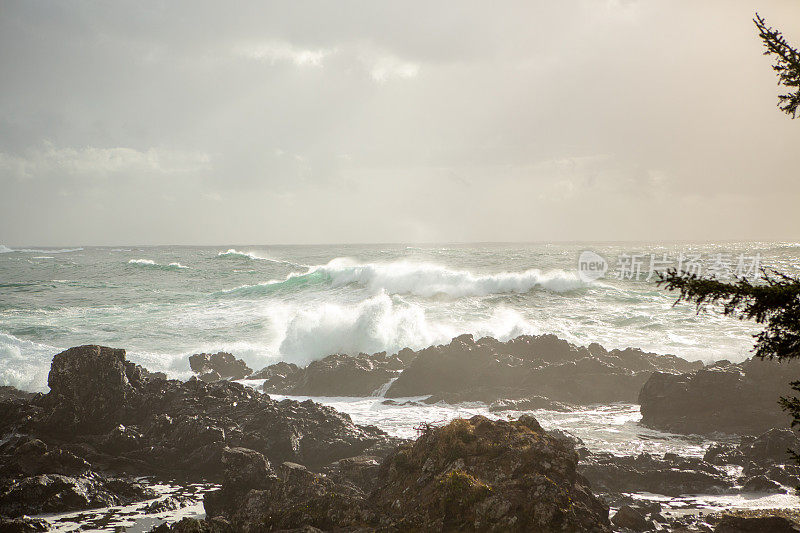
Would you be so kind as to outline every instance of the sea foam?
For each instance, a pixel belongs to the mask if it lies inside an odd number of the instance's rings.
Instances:
[[[268,257],[251,252],[239,251],[235,249],[230,249],[226,251],[222,251],[217,254],[217,258],[225,258],[246,259],[258,261],[264,261],[272,263],[288,265],[293,267],[308,268],[308,265],[303,265],[288,261]]]
[[[587,283],[581,281],[576,274],[559,270],[545,272],[538,269],[531,269],[519,272],[504,272],[489,274],[477,274],[462,270],[454,270],[435,264],[409,262],[373,263],[360,264],[346,258],[336,258],[328,263],[311,267],[304,273],[292,273],[282,280],[272,280],[256,285],[247,285],[219,292],[220,294],[253,295],[271,293],[279,289],[296,288],[319,283],[326,283],[333,287],[342,287],[353,284],[363,287],[375,294],[382,293],[428,297],[442,295],[454,298],[487,296],[497,294],[523,294],[538,288],[554,292],[566,292],[586,287]]]
[[[132,259],[128,261],[128,264],[135,265],[148,268],[153,268],[163,270],[177,270],[188,269],[189,267],[182,265],[178,262],[174,262],[167,264],[159,264],[152,260],[148,259]]]

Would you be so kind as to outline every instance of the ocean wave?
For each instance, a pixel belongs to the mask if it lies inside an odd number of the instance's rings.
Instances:
[[[327,303],[309,306],[279,308],[273,309],[269,321],[273,329],[273,338],[279,339],[278,352],[280,359],[302,364],[336,353],[358,354],[385,351],[392,354],[406,347],[417,350],[433,345],[447,343],[456,336],[468,332],[478,337],[491,336],[503,341],[525,334],[538,333],[538,329],[513,310],[502,307],[495,309],[491,315],[461,322],[444,321],[428,316],[423,307],[414,303],[404,301],[401,297],[379,294],[356,304],[346,305]]]
[[[392,294],[428,297],[443,295],[455,298],[508,294],[523,294],[539,288],[554,292],[567,292],[588,286],[576,274],[560,270],[545,272],[538,269],[531,269],[519,272],[504,272],[493,274],[474,274],[468,271],[452,270],[440,265],[408,262],[378,263],[359,264],[344,258],[337,258],[324,265],[313,266],[306,273],[292,273],[282,280],[273,280],[255,285],[247,285],[221,292],[226,294],[247,295],[267,294],[282,289],[294,289],[318,283],[326,283],[334,288],[355,284],[377,293],[382,291]]]
[[[484,296],[492,294],[526,293],[536,288],[540,288],[555,292],[563,292],[577,289],[586,286],[575,274],[560,270],[545,272],[538,269],[531,269],[520,272],[504,272],[493,274],[476,274],[462,270],[452,270],[440,265],[423,263],[406,262],[355,264],[346,259],[336,259],[316,270],[328,276],[335,287],[355,283],[373,290],[384,290],[392,294],[411,294],[416,296],[429,297],[443,294],[452,297]]]
[[[255,260],[287,265],[295,267],[308,268],[308,265],[303,265],[288,261],[267,257],[250,252],[239,251],[235,249],[230,249],[223,252],[218,252],[217,257],[220,258],[233,258]]]
[[[13,252],[24,253],[52,253],[54,254],[75,252],[85,250],[81,247],[77,248],[51,249],[13,249],[6,246],[0,244],[0,253],[9,253]]]
[[[146,259],[132,259],[127,262],[130,264],[135,265],[143,267],[164,270],[176,271],[177,270],[188,269],[189,267],[182,265],[177,262],[166,264],[159,264],[152,260]]]
[[[372,353],[385,350],[395,352],[407,346],[419,348],[449,336],[452,332],[446,327],[440,328],[428,322],[423,311],[419,306],[407,305],[384,294],[366,300],[360,304],[349,306],[334,304],[324,304],[309,308],[294,308],[283,323],[279,353],[287,359],[301,363],[306,363],[333,353],[343,353],[356,354],[360,352]]]
[[[38,392],[44,392],[48,391],[47,379],[53,355],[61,351],[48,345],[21,339],[7,333],[0,333],[0,385],[10,385],[22,390]]]

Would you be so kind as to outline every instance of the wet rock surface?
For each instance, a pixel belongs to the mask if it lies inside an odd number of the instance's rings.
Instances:
[[[209,354],[205,353],[195,354],[189,357],[189,362],[191,370],[196,373],[201,380],[206,381],[217,381],[222,379],[231,380],[244,379],[252,374],[252,370],[246,365],[244,361],[235,358],[232,354],[225,352],[219,352],[214,354]]]
[[[716,432],[738,434],[755,434],[774,428],[788,427],[791,420],[778,404],[778,397],[791,394],[789,382],[800,379],[800,361],[783,362],[755,359],[750,359],[742,363],[734,364],[725,361],[694,371],[680,374],[659,372],[652,375],[642,387],[638,400],[641,405],[642,424],[659,429],[682,433],[712,434]]]
[[[228,468],[221,490],[206,494],[205,503],[208,519],[204,521],[183,521],[171,526],[164,526],[158,531],[269,531],[273,530],[400,531],[414,530],[439,531],[475,530],[490,531],[610,531],[607,507],[593,496],[586,481],[576,470],[578,458],[571,441],[545,433],[534,418],[527,416],[514,422],[493,421],[477,416],[467,420],[456,420],[442,427],[429,427],[417,441],[402,446],[377,466],[377,461],[365,457],[341,461],[326,475],[311,472],[303,466],[287,462],[274,466],[258,452],[242,449],[225,449],[223,459]]]
[[[635,456],[616,456],[605,453],[591,455],[584,459],[580,467],[581,473],[591,481],[593,487],[599,491],[614,493],[631,492],[646,492],[671,496],[679,496],[685,494],[718,494],[734,492],[735,480],[731,478],[721,469],[698,458],[684,458],[666,454],[664,458],[645,453]]]
[[[264,390],[268,393],[317,396],[368,396],[388,385],[385,396],[389,398],[432,395],[431,403],[486,402],[546,398],[554,402],[556,406],[622,401],[635,402],[641,387],[654,371],[686,372],[703,367],[701,362],[689,362],[671,355],[659,355],[632,349],[607,351],[595,342],[587,347],[575,346],[553,335],[521,336],[507,342],[501,342],[489,337],[476,340],[470,335],[461,335],[446,345],[434,346],[417,351],[405,349],[394,355],[378,354],[352,356],[336,354],[314,362],[303,368],[287,363],[277,363],[250,376],[265,379]],[[549,405],[539,399],[539,405]]]
[[[797,524],[790,520],[782,517],[773,516],[759,517],[751,517],[723,516],[717,523],[714,529],[714,533],[796,533],[800,532],[800,528]]]
[[[634,349],[607,351],[597,344],[580,348],[552,335],[532,336],[521,336],[507,342],[500,342],[491,338],[483,338],[475,341],[471,335],[463,335],[452,340],[450,344],[432,347],[420,350],[386,392],[387,398],[431,394],[460,394],[462,401],[484,401],[493,389],[497,393],[490,401],[541,396],[557,402],[584,404],[622,401],[633,402],[637,398],[640,388],[654,371],[689,371],[703,365],[699,362],[691,363],[674,356],[653,354]],[[469,391],[475,391],[475,397],[469,397]]]
[[[33,398],[37,394],[19,390],[12,386],[5,386],[0,386],[0,401],[9,400],[27,400]]]
[[[532,416],[524,416],[513,422],[491,421],[479,415],[467,420],[457,420],[445,426],[427,431],[412,445],[402,447],[381,465],[381,483],[368,499],[402,529],[427,527],[446,530],[549,531],[567,530],[584,531],[609,531],[608,510],[591,492],[588,483],[576,470],[578,457],[571,442],[546,433]]]
[[[16,479],[5,479],[0,482],[0,515],[11,517],[44,513],[51,513],[122,505],[154,497],[157,494],[133,480],[107,476],[93,472],[88,472],[78,476],[71,477],[58,474],[43,474]]]
[[[124,350],[82,345],[54,356],[49,379],[50,393],[0,402],[0,514],[7,516],[122,504],[154,497],[124,476],[150,475],[185,478],[189,480],[221,479],[225,471],[222,455],[226,448],[246,447],[278,464],[288,460],[317,469],[337,460],[369,452],[383,457],[399,443],[374,427],[354,425],[349,416],[313,402],[279,401],[237,383],[226,381],[207,383],[194,378],[186,382],[155,377],[126,360]]]
[[[0,531],[7,533],[25,533],[44,532],[49,530],[50,528],[49,524],[45,521],[40,519],[33,519],[28,517],[8,518],[0,516]]]
[[[583,458],[579,468],[582,474],[590,480],[594,489],[601,492],[615,494],[631,492],[645,492],[676,497],[691,494],[786,493],[793,487],[800,485],[800,469],[786,451],[789,446],[798,445],[798,437],[792,431],[775,429],[758,436],[745,436],[739,445],[714,444],[708,448],[703,458],[695,457],[683,457],[668,453],[661,456],[642,454],[635,456],[616,456],[606,453],[590,454]]]
[[[390,355],[382,352],[370,355],[362,354],[355,356],[336,354],[312,362],[303,369],[283,362],[269,366],[252,377],[261,376],[266,380],[262,389],[268,393],[299,395],[328,396],[369,396],[374,393],[390,380],[406,365],[398,355]]]

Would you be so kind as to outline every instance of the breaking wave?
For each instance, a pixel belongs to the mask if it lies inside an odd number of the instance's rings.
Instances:
[[[353,284],[363,287],[374,293],[383,292],[390,294],[430,297],[441,295],[456,298],[502,294],[523,294],[539,288],[554,292],[566,292],[588,286],[576,274],[558,270],[544,272],[538,269],[532,269],[520,272],[504,272],[492,274],[474,274],[468,271],[454,270],[435,264],[404,262],[359,264],[344,258],[337,258],[327,264],[311,267],[305,274],[293,273],[282,280],[273,280],[256,285],[248,285],[224,291],[225,294],[250,295],[267,294],[280,290],[301,288],[310,285],[325,283],[333,287],[341,287]]]
[[[218,258],[231,258],[246,259],[260,261],[264,261],[272,263],[281,264],[302,268],[308,268],[308,265],[303,265],[288,261],[267,257],[250,252],[245,252],[234,249],[230,249],[223,252],[219,252],[217,255]]]
[[[577,289],[586,285],[574,274],[559,270],[548,272],[532,269],[521,272],[504,272],[493,274],[474,274],[468,271],[452,270],[440,265],[408,262],[397,262],[385,264],[355,264],[346,259],[336,259],[315,270],[329,277],[333,286],[342,286],[354,283],[373,290],[384,290],[392,294],[411,294],[417,296],[429,297],[442,294],[452,297],[483,296],[493,294],[526,293],[536,288],[541,288],[556,292],[563,292]]]
[[[477,337],[492,336],[503,341],[524,334],[535,333],[539,330],[513,310],[498,308],[489,318],[460,323],[445,323],[427,316],[422,306],[404,301],[401,297],[379,294],[354,305],[344,305],[327,303],[306,307],[295,307],[273,310],[270,322],[275,329],[274,337],[280,339],[278,350],[281,359],[301,364],[335,353],[359,354],[386,351],[392,354],[407,347],[417,350],[433,345],[447,343],[454,337],[463,333],[471,333]]]
[[[60,351],[48,345],[21,339],[7,333],[0,333],[0,385],[10,385],[22,390],[43,392],[48,390],[47,381],[51,360],[54,354]]]
[[[185,269],[190,268],[177,262],[166,264],[159,264],[152,260],[146,259],[131,259],[127,263],[134,265],[147,268],[151,268],[163,270],[168,270],[173,271]]]

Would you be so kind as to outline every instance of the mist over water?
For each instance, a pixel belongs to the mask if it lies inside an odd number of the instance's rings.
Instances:
[[[619,254],[760,254],[763,265],[786,271],[800,271],[800,243],[622,244],[584,243],[579,244],[539,244],[282,246],[14,248],[0,245],[0,382],[31,390],[45,390],[51,356],[64,348],[82,344],[100,344],[127,349],[131,360],[180,378],[189,375],[187,356],[200,351],[228,350],[257,370],[280,359],[303,364],[331,353],[394,352],[404,347],[420,348],[447,341],[463,332],[506,340],[522,334],[553,333],[581,345],[596,341],[609,348],[636,347],[691,359],[739,361],[749,356],[754,325],[711,314],[697,315],[690,305],[673,306],[676,296],[659,289],[651,282],[604,278],[591,282],[581,281],[577,274],[577,258],[583,250],[596,251],[613,265]]]

